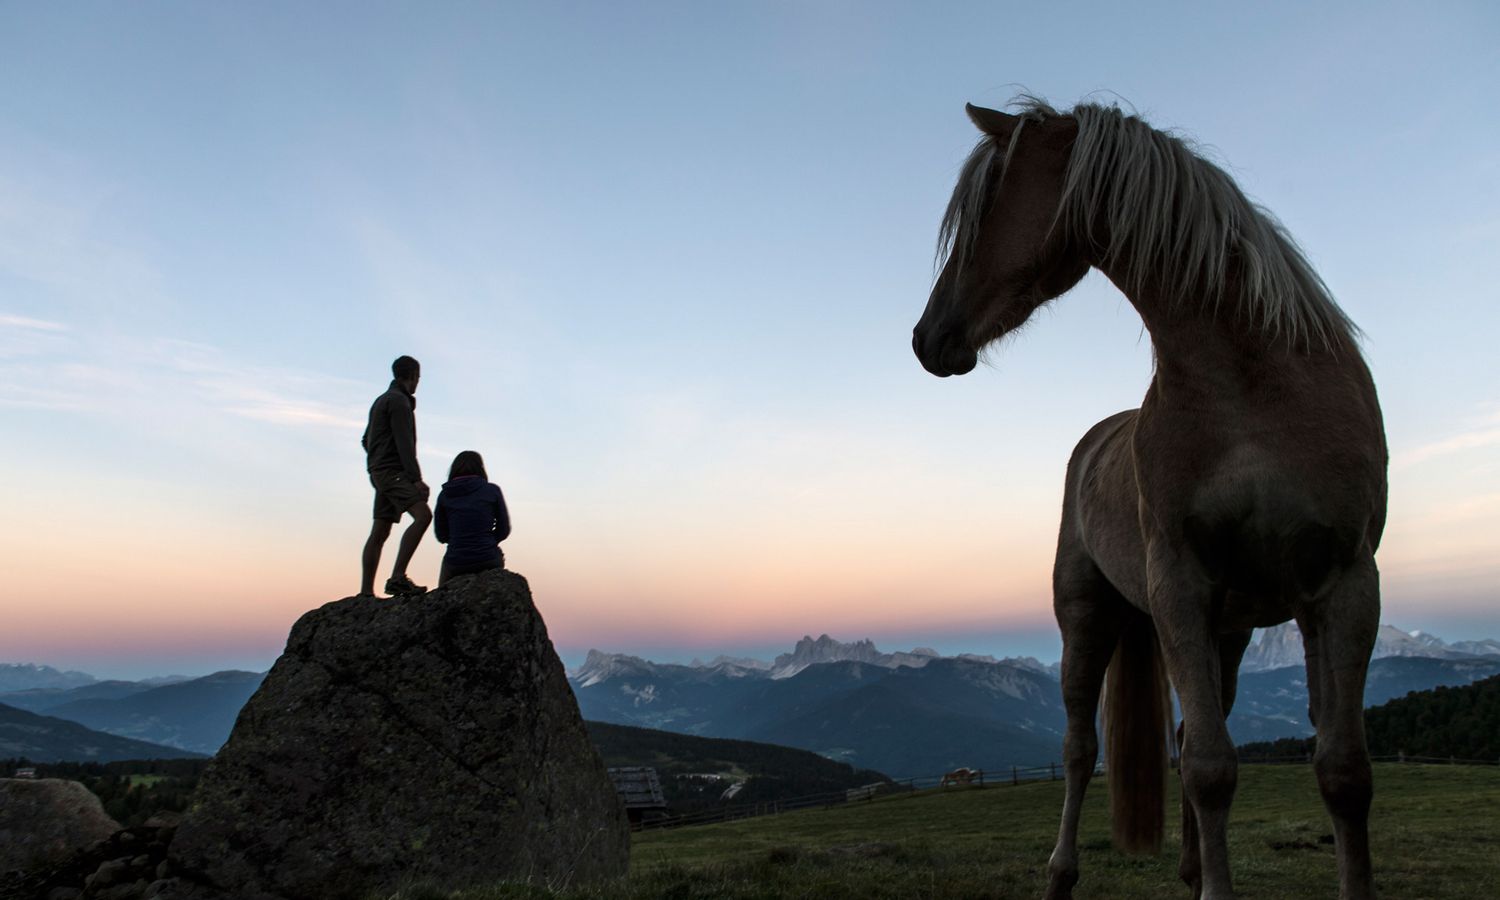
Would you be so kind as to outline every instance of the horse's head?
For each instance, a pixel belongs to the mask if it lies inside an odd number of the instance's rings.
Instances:
[[[980,349],[1020,326],[1039,305],[1071,289],[1087,271],[1090,263],[1072,242],[1058,216],[1068,162],[1078,128],[1072,117],[1031,113],[1015,115],[968,105],[968,114],[984,135],[965,166],[943,221],[940,243],[947,256],[923,314],[914,330],[913,347],[925,369],[940,376],[968,373],[975,366]]]

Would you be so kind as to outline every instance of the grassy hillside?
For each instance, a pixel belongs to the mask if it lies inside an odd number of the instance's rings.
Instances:
[[[505,887],[455,893],[452,900],[501,900],[505,898],[589,900],[833,898],[937,898],[963,900],[1040,897],[1063,794],[1060,781],[918,795],[709,826],[637,834],[629,879],[598,890],[552,892],[541,888]],[[1500,768],[1378,765],[1372,837],[1378,889],[1384,897],[1454,900],[1500,895]],[[1242,769],[1231,834],[1234,874],[1240,898],[1323,900],[1336,895],[1336,861],[1327,837],[1331,832],[1309,766],[1247,766]],[[1162,900],[1189,896],[1175,875],[1175,846],[1154,857],[1125,857],[1109,849],[1103,790],[1092,790],[1085,808],[1078,897],[1117,900]],[[433,900],[450,895],[414,889],[399,894],[400,900]]]

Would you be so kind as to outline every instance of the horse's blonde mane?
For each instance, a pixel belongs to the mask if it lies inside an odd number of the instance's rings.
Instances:
[[[1115,106],[1080,104],[1067,113],[1077,121],[1078,132],[1068,165],[1056,220],[1076,240],[1087,241],[1091,223],[1104,222],[1110,237],[1109,246],[1093,248],[1096,260],[1133,280],[1136,289],[1150,279],[1178,298],[1200,295],[1215,310],[1222,302],[1231,260],[1237,265],[1239,296],[1230,298],[1267,335],[1284,335],[1290,342],[1337,346],[1357,331],[1281,223],[1271,213],[1248,199],[1224,171],[1196,154],[1182,139],[1158,130]],[[984,135],[965,162],[939,231],[938,262],[952,258],[960,268],[972,260],[984,207],[1002,190],[1006,171],[1027,124],[1060,114],[1040,99],[1024,94],[1011,104],[1021,119],[1004,149],[993,136]]]

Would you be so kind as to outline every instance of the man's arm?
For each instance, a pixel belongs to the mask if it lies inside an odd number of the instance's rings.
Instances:
[[[415,427],[413,410],[408,402],[392,402],[390,406],[390,424],[393,440],[405,474],[414,485],[422,483],[420,469],[415,450]]]

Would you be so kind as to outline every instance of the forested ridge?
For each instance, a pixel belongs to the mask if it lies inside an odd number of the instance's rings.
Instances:
[[[1369,753],[1374,756],[1408,756],[1500,761],[1500,676],[1493,676],[1467,685],[1438,687],[1430,690],[1416,691],[1364,712]],[[1293,756],[1313,753],[1316,738],[1306,738],[1251,743],[1240,746],[1240,755],[1245,758],[1264,756]]]

